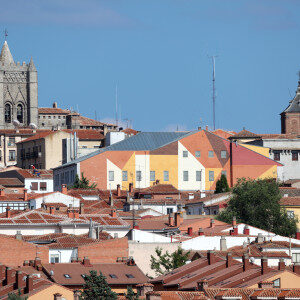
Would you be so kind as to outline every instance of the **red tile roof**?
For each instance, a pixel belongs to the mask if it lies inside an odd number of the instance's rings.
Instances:
[[[157,194],[179,194],[179,190],[174,187],[173,185],[169,184],[158,184],[145,188],[139,189],[136,191],[140,194],[146,193]]]
[[[125,128],[127,129],[124,129],[121,131],[128,135],[135,135],[139,133],[140,132],[130,128]]]
[[[300,197],[282,197],[280,201],[280,204],[284,206],[300,206]]]
[[[41,114],[61,114],[66,115],[70,114],[70,110],[65,110],[60,108],[46,107],[41,107],[39,108],[38,109],[38,113]]]
[[[0,185],[4,187],[24,187],[24,183],[23,183],[17,178],[0,178]]]
[[[243,130],[234,135],[229,137],[229,139],[242,138],[258,138],[261,136],[254,133],[244,129]]]

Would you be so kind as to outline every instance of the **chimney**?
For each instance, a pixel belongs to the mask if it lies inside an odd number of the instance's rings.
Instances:
[[[207,256],[208,264],[210,265],[215,263],[216,262],[216,258],[215,253],[213,250],[208,250],[207,252]]]
[[[84,214],[84,203],[80,203],[80,211],[79,212],[80,214]]]
[[[215,222],[214,219],[210,219],[210,228],[214,228],[215,223],[214,225]]]
[[[236,218],[234,215],[232,221],[232,226],[236,226],[237,225]]]
[[[199,228],[198,233],[199,236],[203,236],[204,234],[204,232],[202,228]]]
[[[297,230],[295,237],[296,239],[300,240],[300,230],[298,227]]]
[[[11,217],[11,213],[10,208],[8,205],[6,208],[6,218],[10,218]]]
[[[169,225],[170,227],[174,227],[174,215],[175,214],[171,213],[169,215]]]
[[[117,186],[117,196],[120,197],[121,195],[121,188],[119,183]]]
[[[244,253],[242,258],[243,262],[243,270],[244,272],[250,269],[249,255],[246,253]]]
[[[267,289],[274,288],[274,284],[271,280],[270,282],[266,281],[264,282],[262,281],[258,283],[258,287],[262,289]]]
[[[114,200],[112,194],[113,193],[110,193],[109,198],[109,203],[112,208],[114,205]]]
[[[85,258],[84,256],[83,263],[84,266],[89,266],[90,267],[91,266],[90,259],[86,256]]]
[[[129,183],[129,193],[132,193],[133,191],[133,183]]]
[[[66,184],[62,184],[61,189],[61,193],[66,194],[67,194],[67,185]]]
[[[19,269],[16,273],[16,288],[19,289],[23,288],[25,284],[25,282],[23,280],[23,274]]]
[[[293,272],[299,275],[300,275],[300,263],[299,262],[295,262],[293,265]]]
[[[220,240],[220,251],[227,251],[227,245],[226,240],[224,236],[222,236]]]
[[[21,231],[18,230],[15,236],[15,239],[18,240],[22,240],[22,236]]]
[[[209,285],[207,279],[204,279],[198,282],[197,283],[197,290],[200,291],[204,291],[206,287],[207,289]]]
[[[5,189],[6,188],[2,187],[0,189],[0,196],[5,196]]]
[[[29,274],[26,278],[26,293],[30,293],[33,289],[33,277],[30,275]]]
[[[257,243],[263,243],[264,239],[263,238],[262,233],[258,233],[257,238]]]
[[[193,228],[192,227],[188,227],[188,234],[189,236],[193,236]]]
[[[68,212],[68,218],[72,218],[71,219],[75,217],[73,212],[74,211],[68,210],[67,214]]]
[[[50,206],[50,214],[53,215],[54,213],[54,206]]]
[[[28,198],[27,189],[24,189],[24,201],[28,201]]]
[[[245,225],[244,227],[243,234],[246,235],[250,235],[250,230],[248,225]]]
[[[279,261],[278,266],[278,270],[283,271],[285,270],[285,263],[284,259],[280,258]]]
[[[10,267],[6,267],[6,285],[8,285],[14,282],[14,278],[12,276],[13,271]]]
[[[110,213],[111,217],[116,218],[117,216],[116,210],[114,209],[111,210],[111,215]]]
[[[232,266],[233,260],[231,252],[228,252],[226,258],[226,268],[228,268]]]
[[[261,262],[261,273],[262,275],[267,273],[268,262],[266,257],[262,257]]]
[[[73,211],[74,217],[74,218],[78,219],[79,217],[79,211],[77,210],[75,211]]]
[[[54,300],[61,300],[66,298],[62,298],[62,294],[58,293],[55,293],[54,296]]]
[[[180,226],[182,222],[180,213],[178,212],[176,212],[175,215],[175,226],[178,227]]]
[[[232,236],[238,235],[238,229],[236,225],[233,227],[234,228],[230,230],[230,235],[234,235]]]
[[[41,259],[38,257],[36,257],[34,261],[34,267],[36,270],[38,266],[41,265]]]

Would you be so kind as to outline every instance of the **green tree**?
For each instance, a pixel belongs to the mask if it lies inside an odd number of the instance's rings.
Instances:
[[[84,278],[85,283],[83,287],[83,291],[81,293],[81,299],[88,300],[92,300],[96,299],[101,300],[116,300],[117,298],[117,294],[112,291],[107,282],[105,277],[100,271],[98,276],[96,271],[91,269],[90,274],[91,275],[86,275]]]
[[[230,189],[229,188],[228,181],[227,183],[227,178],[225,174],[222,174],[220,178],[216,183],[216,187],[215,194],[220,193],[229,192]]]
[[[71,186],[71,188],[78,189],[92,189],[96,188],[97,185],[94,183],[90,184],[89,180],[84,176],[83,171],[81,174],[81,178],[79,178],[78,174],[76,174],[75,179],[73,186]]]
[[[258,180],[254,180],[242,178],[238,180],[237,184],[232,188],[232,196],[228,204],[228,207],[217,216],[217,219],[230,223],[235,215],[238,222],[244,223],[285,236],[291,236],[296,233],[297,227],[297,219],[293,217],[288,216],[286,210],[282,207],[280,205],[281,194],[277,183],[273,180],[268,179]]]
[[[137,294],[136,296],[131,286],[127,286],[127,292],[125,296],[127,300],[139,300],[139,298]]]
[[[175,252],[174,252],[170,254],[167,250],[164,254],[162,251],[162,248],[157,247],[155,250],[157,258],[152,255],[151,256],[151,269],[155,271],[157,275],[160,275],[165,274],[179,267],[184,265],[187,261],[188,260],[189,252],[184,253],[182,248],[179,247]]]

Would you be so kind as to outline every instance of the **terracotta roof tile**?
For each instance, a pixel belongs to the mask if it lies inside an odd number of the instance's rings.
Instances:
[[[60,108],[46,107],[41,107],[39,108],[38,109],[38,113],[41,114],[62,114],[66,115],[70,114],[70,110],[65,110]]]

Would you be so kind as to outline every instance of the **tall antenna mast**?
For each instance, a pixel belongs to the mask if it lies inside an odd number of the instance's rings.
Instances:
[[[116,105],[116,126],[118,126],[118,88],[116,83],[115,97]]]
[[[4,32],[5,41],[7,41],[8,32],[6,28]]]
[[[213,92],[212,96],[213,104],[213,129],[214,131],[216,127],[215,126],[216,119],[215,116],[215,107],[216,95],[215,91],[216,93],[215,84],[215,58],[218,56],[211,56],[213,67],[212,81],[213,83]]]

